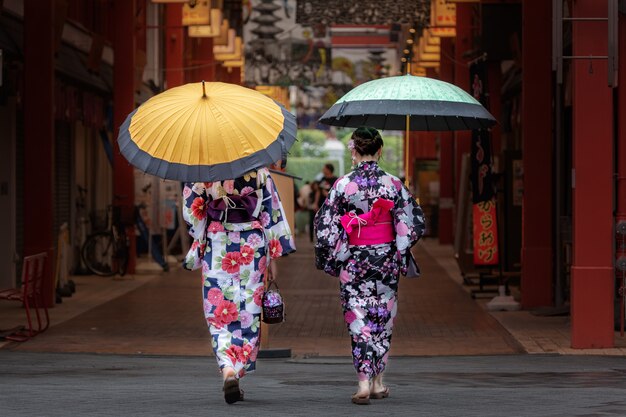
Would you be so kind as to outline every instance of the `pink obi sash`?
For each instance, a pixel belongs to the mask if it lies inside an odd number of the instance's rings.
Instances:
[[[341,217],[341,223],[348,235],[348,240],[350,245],[374,245],[392,242],[395,238],[391,212],[394,205],[392,201],[384,199],[378,199],[374,203],[370,211],[361,215],[351,212]]]

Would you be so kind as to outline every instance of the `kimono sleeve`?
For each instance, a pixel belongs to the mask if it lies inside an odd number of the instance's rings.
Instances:
[[[410,193],[406,187],[402,185],[397,196],[394,208],[393,217],[394,226],[396,234],[396,246],[402,262],[401,271],[403,275],[407,275],[407,269],[414,260],[411,254],[410,250],[424,234],[425,230],[425,224],[424,215],[422,209]]]
[[[206,183],[186,183],[183,190],[183,217],[189,228],[189,235],[193,238],[193,242],[189,251],[183,262],[183,268],[190,270],[194,270],[200,268],[206,246],[206,232],[207,228],[206,205],[211,199],[206,187]]]
[[[343,202],[343,193],[339,190],[338,186],[342,186],[339,180],[331,190],[326,200],[315,216],[314,224],[317,241],[315,248],[315,257],[317,269],[323,270],[328,274],[332,276],[338,276],[340,271],[339,261],[337,258],[337,246],[345,239],[343,227],[341,225],[341,217],[345,214],[346,206]]]
[[[259,219],[264,229],[265,236],[270,256],[272,259],[281,257],[295,251],[295,243],[278,192],[275,187],[272,178],[268,174],[262,180],[263,200]]]

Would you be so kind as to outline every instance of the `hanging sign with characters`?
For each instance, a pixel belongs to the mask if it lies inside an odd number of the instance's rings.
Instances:
[[[499,262],[498,239],[496,205],[494,200],[488,200],[473,205],[473,226],[474,248],[474,264],[479,265],[497,265]]]
[[[480,266],[490,266],[499,264],[498,230],[495,186],[492,172],[493,160],[490,131],[484,129],[472,131],[471,170],[473,213],[473,242],[474,264]],[[487,70],[485,61],[480,61],[471,65],[470,70],[470,86],[473,97],[489,110],[489,104],[487,92]]]

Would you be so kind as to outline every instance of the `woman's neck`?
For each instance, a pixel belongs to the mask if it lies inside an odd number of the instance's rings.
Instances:
[[[372,155],[367,155],[359,156],[361,155],[356,155],[354,161],[355,165],[357,165],[362,162],[377,162],[378,160],[378,158],[376,156]]]

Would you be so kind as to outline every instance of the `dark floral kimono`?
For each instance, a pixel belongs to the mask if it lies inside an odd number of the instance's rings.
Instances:
[[[394,318],[397,311],[397,291],[399,274],[417,276],[418,270],[410,250],[423,234],[425,229],[424,217],[422,209],[399,179],[385,172],[375,162],[367,161],[359,164],[354,171],[338,179],[331,190],[328,199],[316,215],[315,222],[317,240],[316,249],[316,266],[329,274],[340,277],[341,299],[345,320],[352,338],[352,352],[355,366],[361,380],[369,379],[384,371],[390,346]],[[369,212],[378,199],[393,201],[391,216],[395,239],[391,242],[372,245],[349,245],[348,236],[341,223],[342,215],[357,216]]]

